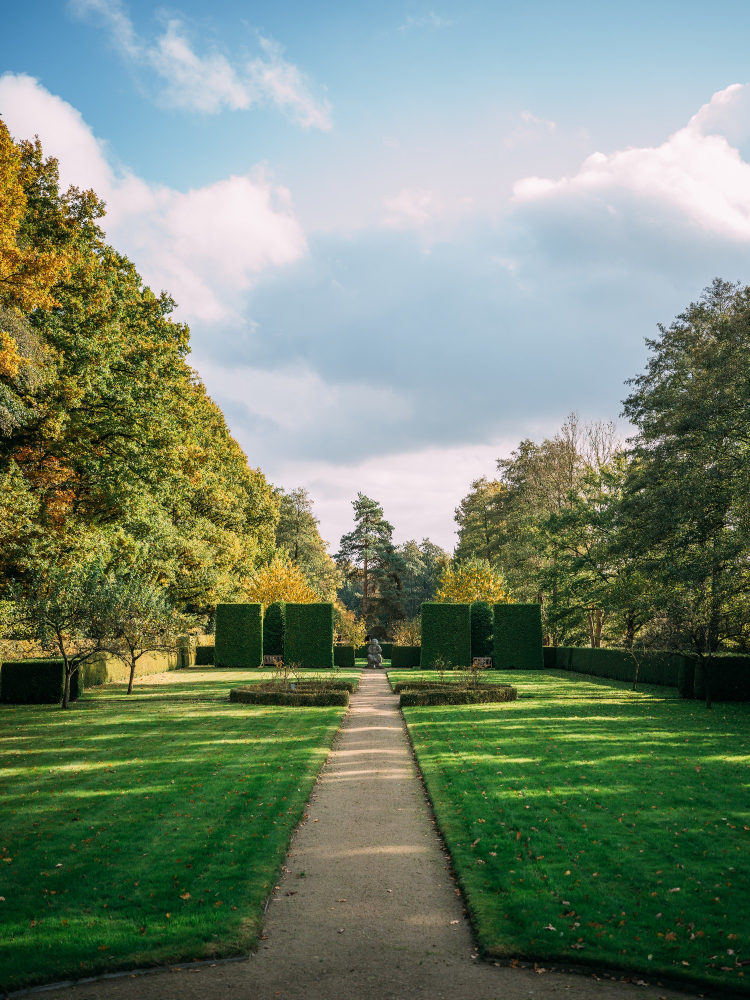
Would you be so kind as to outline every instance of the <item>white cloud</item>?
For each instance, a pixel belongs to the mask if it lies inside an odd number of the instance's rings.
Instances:
[[[535,177],[524,178],[514,185],[514,199],[517,204],[554,200],[566,202],[581,196],[605,201],[613,212],[618,212],[622,195],[638,199],[642,211],[671,209],[700,228],[733,239],[750,242],[750,167],[724,136],[713,131],[721,127],[739,134],[746,133],[750,123],[748,85],[734,85],[715,95],[689,122],[658,147],[632,148],[606,155],[598,152],[588,157],[575,175],[557,180]]]
[[[384,222],[386,226],[399,229],[421,227],[433,219],[436,209],[433,193],[425,190],[403,188],[396,197],[382,199],[387,212]]]
[[[106,146],[97,140],[78,112],[29,76],[8,74],[0,77],[0,113],[16,139],[39,134],[46,154],[59,158],[62,186],[92,187],[107,204],[107,215],[103,221],[110,240],[133,259],[144,279],[156,289],[167,288],[181,306],[181,318],[238,321],[241,296],[264,269],[288,264],[306,253],[306,239],[293,211],[288,190],[276,184],[260,168],[247,176],[233,176],[201,188],[181,192],[165,186],[152,185],[128,172],[117,174],[108,160]]]
[[[420,16],[409,15],[404,23],[397,30],[402,31],[414,28],[438,29],[448,27],[452,24],[451,20],[437,14],[433,11],[429,11],[426,15]]]
[[[80,16],[95,14],[108,28],[113,41],[125,58],[135,65],[151,69],[163,81],[157,100],[164,107],[218,114],[225,107],[231,110],[245,110],[257,104],[269,103],[275,105],[304,127],[328,130],[332,127],[329,101],[315,99],[305,74],[297,67],[283,58],[283,48],[272,40],[259,36],[259,44],[264,54],[238,67],[233,66],[224,54],[215,51],[203,56],[197,54],[188,36],[185,24],[177,18],[169,19],[163,34],[150,43],[140,38],[120,0],[70,0],[70,9]]]

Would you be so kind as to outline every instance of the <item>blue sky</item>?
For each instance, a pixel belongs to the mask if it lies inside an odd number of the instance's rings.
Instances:
[[[415,4],[184,2],[171,7],[123,0],[30,0],[4,12],[0,51],[0,113],[18,139],[38,133],[48,151],[60,157],[63,180],[95,188],[110,206],[105,226],[113,243],[133,258],[148,284],[171,290],[192,329],[194,362],[250,458],[278,485],[309,487],[332,546],[349,526],[350,501],[359,489],[381,500],[401,539],[427,535],[450,549],[453,543],[453,509],[475,476],[489,474],[522,437],[551,434],[573,408],[586,418],[617,419],[626,380],[645,364],[644,338],[686,306],[714,276],[750,281],[750,96],[747,48],[750,6],[743,2]]]

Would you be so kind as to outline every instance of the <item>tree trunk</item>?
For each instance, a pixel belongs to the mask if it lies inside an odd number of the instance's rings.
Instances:
[[[132,694],[133,689],[134,679],[136,668],[136,658],[131,654],[131,659],[129,680],[127,692],[128,695]]]
[[[70,689],[72,673],[70,669],[69,664],[66,657],[65,664],[65,677],[63,698],[61,708],[66,709],[69,707]]]
[[[634,611],[628,611],[626,614],[626,629],[624,645],[626,649],[632,649],[635,638],[636,624],[636,617]]]
[[[367,552],[365,548],[363,575],[363,588],[362,611],[362,618],[366,628],[366,615],[368,591],[368,561]]]

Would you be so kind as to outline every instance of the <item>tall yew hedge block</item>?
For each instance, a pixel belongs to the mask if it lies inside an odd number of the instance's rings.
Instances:
[[[334,633],[334,611],[332,603],[320,603],[308,604],[286,603],[285,637],[285,662],[298,664],[303,667],[322,668],[332,668],[334,663],[333,643]]]
[[[274,655],[284,657],[285,622],[286,604],[282,601],[277,601],[268,605],[265,612],[263,627],[263,656]]]
[[[262,665],[263,649],[263,626],[262,605],[258,603],[237,603],[235,604],[219,604],[216,609],[214,662],[216,667],[258,667]]]
[[[447,665],[455,667],[470,667],[472,657],[471,634],[471,604],[450,604],[426,602],[421,605],[421,618],[422,640],[420,660],[422,669],[432,669],[437,660],[441,660]]]
[[[544,669],[544,664],[541,604],[495,604],[494,609],[494,642],[493,665],[494,669]]]
[[[5,661],[0,669],[0,702],[13,704],[56,704],[62,700],[65,682],[65,668],[63,659],[31,659],[15,661]],[[80,667],[71,677],[70,700],[75,701],[83,691],[83,684]]]

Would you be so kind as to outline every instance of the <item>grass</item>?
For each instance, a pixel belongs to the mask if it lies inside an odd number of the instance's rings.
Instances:
[[[229,688],[270,677],[265,671],[220,670],[208,667],[143,678],[129,698],[121,684],[89,692],[66,713],[54,706],[2,706],[0,713],[0,808],[3,817],[0,839],[0,915],[3,943],[0,953],[0,983],[5,990],[125,968],[248,953],[260,933],[263,905],[345,709],[341,708],[288,708],[229,704]]]
[[[559,672],[502,672],[493,676],[518,687],[519,701],[502,704],[405,708],[404,714],[440,827],[451,852],[482,950],[489,956],[620,969],[654,981],[661,976],[748,992],[750,969],[750,704],[717,704],[710,713],[702,703],[678,700],[676,690],[648,686],[634,694],[626,684]],[[415,671],[390,671],[393,682],[423,676]]]

